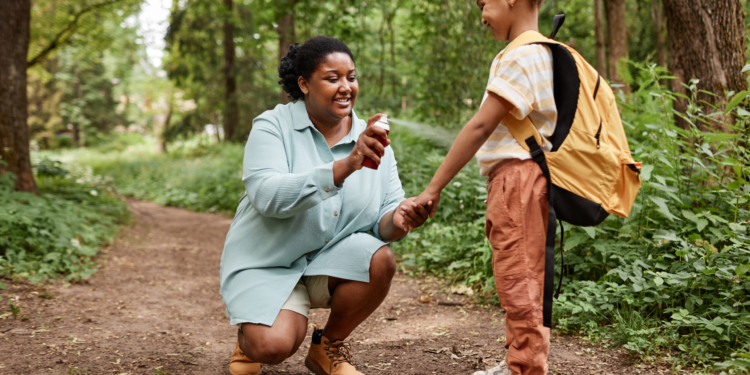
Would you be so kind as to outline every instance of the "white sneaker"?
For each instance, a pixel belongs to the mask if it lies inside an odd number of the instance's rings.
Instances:
[[[478,371],[473,374],[474,375],[511,375],[511,371],[507,366],[505,361],[502,361],[499,365],[493,368],[483,371]]]

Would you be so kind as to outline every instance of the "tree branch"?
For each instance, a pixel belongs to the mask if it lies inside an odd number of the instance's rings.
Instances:
[[[74,33],[74,31],[80,18],[84,15],[99,8],[102,8],[120,1],[121,0],[108,0],[103,2],[92,5],[81,10],[75,14],[73,20],[61,31],[57,34],[50,44],[37,54],[35,57],[28,61],[27,65],[27,69],[35,65],[45,58],[48,54],[61,45],[63,45],[69,41]]]

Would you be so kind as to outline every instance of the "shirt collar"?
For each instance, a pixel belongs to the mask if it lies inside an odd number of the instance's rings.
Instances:
[[[304,100],[299,100],[292,104],[293,125],[295,130],[302,130],[314,126],[310,119],[305,106]],[[361,133],[365,130],[353,109],[351,113],[352,121],[352,126],[350,132],[337,143],[336,145],[351,143],[356,141]]]

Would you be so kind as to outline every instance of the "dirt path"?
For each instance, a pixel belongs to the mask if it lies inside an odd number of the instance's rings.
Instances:
[[[228,374],[227,365],[236,340],[236,328],[229,325],[219,293],[219,262],[224,241],[231,219],[224,216],[191,212],[133,200],[131,205],[137,224],[123,229],[114,244],[103,251],[99,259],[104,267],[87,282],[72,285],[61,282],[41,287],[26,284],[8,285],[8,290],[0,291],[3,297],[0,313],[0,374]],[[416,279],[397,274],[390,294],[384,303],[350,338],[356,366],[366,374],[471,374],[475,368],[498,362],[506,353],[501,342],[504,335],[502,309],[478,307],[462,296],[439,294],[443,287],[437,280]],[[580,340],[553,335],[550,363],[551,374],[602,374],[661,373],[664,369],[637,367],[624,364],[624,352],[581,345]],[[265,367],[264,374],[309,374],[302,363],[310,344],[308,339],[294,356],[280,365]],[[310,318],[311,324],[324,324],[328,315],[327,310],[314,310]],[[7,315],[9,297],[23,309],[17,320]],[[464,306],[442,306],[434,301],[462,302]],[[427,293],[434,302],[420,303],[418,298]]]

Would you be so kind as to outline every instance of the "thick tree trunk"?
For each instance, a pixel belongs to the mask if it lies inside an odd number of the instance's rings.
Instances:
[[[16,176],[15,190],[36,193],[37,189],[32,172],[30,159],[29,136],[27,121],[27,59],[30,25],[31,5],[29,0],[1,0],[0,5],[0,14],[4,15],[0,26],[0,159],[0,175],[12,171]]]
[[[596,53],[596,64],[597,70],[601,77],[608,78],[607,65],[606,45],[605,38],[604,21],[603,0],[594,0],[595,31],[596,45],[595,43]]]
[[[608,32],[609,70],[609,77],[613,82],[626,85],[621,89],[626,93],[630,91],[628,86],[622,79],[619,73],[619,69],[627,69],[627,67],[620,62],[628,57],[627,30],[625,19],[626,9],[625,4],[625,0],[605,0],[605,4],[607,20]]]
[[[279,61],[286,55],[289,49],[289,46],[295,43],[295,27],[294,12],[291,8],[290,12],[282,16],[278,21],[278,27],[277,31],[279,36]],[[281,88],[280,101],[282,104],[286,104],[290,102],[288,95]]]
[[[226,16],[224,27],[224,56],[225,64],[224,68],[225,82],[225,109],[224,124],[225,140],[232,141],[235,131],[239,124],[239,108],[237,100],[237,88],[234,65],[235,61],[235,47],[233,37],[234,33],[233,16],[233,0],[224,0]]]
[[[725,91],[738,91],[747,89],[747,83],[741,71],[745,63],[744,11],[740,0],[664,0],[669,40],[670,66],[673,75],[677,77],[673,82],[673,91],[688,94],[682,84],[693,78],[699,79],[698,89],[714,93],[716,97],[698,92],[698,104],[704,101],[722,108],[725,104]],[[680,99],[673,104],[676,110],[684,112],[687,107],[687,101]],[[714,130],[728,131],[727,127],[716,123],[711,126]],[[675,118],[679,126],[687,128],[688,124],[678,117]],[[728,117],[721,120],[732,124],[732,119]],[[714,109],[706,108],[705,113],[714,113]]]
[[[652,0],[652,15],[654,22],[655,35],[657,54],[657,64],[662,67],[667,68],[667,54],[666,37],[664,25],[664,9],[661,0]]]

